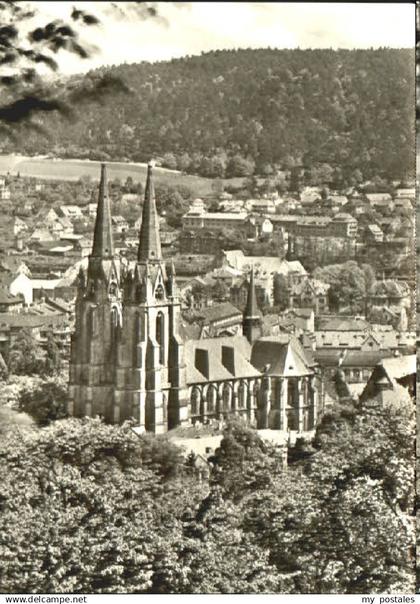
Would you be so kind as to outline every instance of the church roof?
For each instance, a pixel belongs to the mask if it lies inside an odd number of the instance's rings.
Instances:
[[[275,375],[289,377],[312,374],[314,363],[312,356],[309,352],[305,351],[300,343],[297,339],[286,334],[282,334],[278,336],[268,337],[262,338],[255,342],[252,349],[251,362],[258,370],[269,375]]]
[[[226,380],[234,378],[247,378],[260,376],[260,372],[250,363],[251,347],[245,336],[235,336],[233,337],[210,338],[195,340],[190,340],[185,343],[185,357],[187,368],[187,384],[214,382]],[[231,361],[228,368],[222,361],[222,348],[232,348]],[[202,351],[201,356],[204,360],[202,365],[196,351]]]

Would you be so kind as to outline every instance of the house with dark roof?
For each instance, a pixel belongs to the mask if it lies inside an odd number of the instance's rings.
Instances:
[[[315,314],[313,308],[291,308],[287,309],[277,317],[279,326],[281,331],[298,335],[305,333],[313,333],[315,329]]]
[[[289,304],[290,308],[313,308],[316,314],[327,313],[329,309],[328,298],[328,290],[330,289],[330,285],[314,278],[307,277],[296,283],[292,283],[289,290]]]
[[[36,342],[43,346],[46,344],[49,334],[53,335],[56,342],[64,352],[68,352],[72,327],[72,323],[64,313],[55,310],[37,312],[31,310],[31,312],[5,313],[0,313],[0,353],[7,361],[10,346],[22,330],[29,332]]]
[[[373,369],[380,360],[398,355],[409,354],[415,350],[415,334],[406,331],[400,332],[387,325],[370,325],[367,321],[360,319],[344,319],[336,318],[319,326],[313,335],[303,334],[303,342],[305,349],[310,350],[326,376],[331,376],[331,372],[340,367],[349,383],[365,383]]]
[[[192,321],[200,326],[200,338],[213,338],[231,335],[242,335],[242,325],[243,317],[241,311],[229,302],[222,302],[224,303],[216,304],[203,308],[193,314]]]
[[[407,282],[390,279],[383,279],[372,284],[368,292],[366,299],[367,316],[369,317],[378,315],[378,309],[386,308],[393,312],[398,318],[403,307],[408,313],[411,307],[411,290]],[[390,324],[394,322],[391,316]]]
[[[0,274],[0,289],[12,296],[20,296],[23,298],[25,305],[30,305],[33,300],[33,289],[31,280],[25,273],[15,273],[9,272],[7,273]]]
[[[8,292],[7,288],[0,287],[0,313],[15,312],[23,309],[25,301],[23,295],[19,294],[17,295],[13,295]]]
[[[382,359],[375,367],[360,397],[360,402],[375,401],[379,403],[390,402],[395,402],[399,396],[409,396],[413,398],[415,396],[416,374],[416,354],[410,354],[412,355],[398,356],[392,358]]]
[[[366,226],[364,234],[365,236],[366,241],[378,243],[382,243],[384,240],[384,234],[381,228],[376,224],[370,224]]]
[[[393,201],[391,195],[388,193],[369,193],[365,194],[365,198],[371,207],[375,209],[388,209],[392,211],[394,207]]]

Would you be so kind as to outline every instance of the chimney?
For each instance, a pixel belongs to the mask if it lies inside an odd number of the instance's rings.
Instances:
[[[199,349],[199,348],[195,350],[195,368],[201,373],[209,380],[209,354],[208,350],[204,349]]]
[[[235,375],[235,357],[234,348],[231,346],[222,346],[222,365],[233,375]]]

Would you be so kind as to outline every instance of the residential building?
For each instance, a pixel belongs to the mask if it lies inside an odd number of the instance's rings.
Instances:
[[[11,193],[10,188],[6,185],[2,185],[4,186],[0,186],[0,200],[3,201],[7,201],[11,199]]]
[[[242,335],[242,327],[243,319],[241,311],[228,301],[220,304],[215,304],[201,309],[192,315],[190,322],[195,323],[199,326],[199,338],[212,338],[237,335]]]
[[[206,212],[190,211],[182,217],[183,229],[192,231],[204,229],[211,231],[216,231],[226,229],[244,229],[247,216],[247,212]]]
[[[22,296],[24,300],[25,305],[30,305],[33,300],[33,291],[31,279],[25,273],[3,273],[0,277],[0,288],[12,296]]]
[[[403,307],[409,309],[411,305],[411,292],[410,288],[406,282],[389,279],[386,279],[374,282],[368,291],[367,300],[368,309],[377,306],[382,306],[399,309]]]
[[[395,199],[404,198],[410,199],[411,200],[415,200],[416,195],[415,188],[416,187],[413,187],[409,188],[400,188],[396,189],[395,194]]]
[[[120,215],[117,215],[112,217],[112,224],[114,231],[115,232],[121,234],[125,232],[129,229],[129,225],[127,221],[124,217]]]
[[[412,212],[414,207],[414,200],[408,199],[409,198],[404,198],[400,197],[402,198],[395,198],[394,201],[394,211],[397,212],[401,212],[405,213]]]
[[[25,302],[23,296],[20,294],[16,296],[9,293],[8,288],[3,286],[0,282],[0,313],[11,313],[18,312],[23,309]]]
[[[47,342],[50,333],[53,335],[54,339],[64,353],[68,353],[72,323],[71,319],[64,312],[50,310],[46,312],[33,312],[10,312],[0,313],[0,353],[7,362],[11,345],[22,330],[29,332],[36,342],[44,347]]]
[[[276,211],[276,204],[274,200],[269,198],[258,199],[248,200],[246,203],[246,207],[250,212],[254,212],[260,214],[274,214]]]
[[[380,227],[378,225],[374,224],[370,224],[366,226],[365,233],[365,238],[367,242],[382,243],[384,240],[384,234]]]
[[[398,356],[381,360],[375,367],[360,397],[360,401],[363,403],[370,401],[382,403],[387,402],[395,403],[398,397],[410,396],[412,399],[415,395],[416,377],[416,354],[408,355]]]
[[[83,214],[82,209],[80,206],[76,205],[64,205],[60,206],[60,211],[63,217],[67,218],[71,220],[78,220],[83,218]]]
[[[393,211],[394,207],[394,203],[390,194],[388,193],[370,193],[365,195],[367,201],[372,209],[380,210]]]
[[[329,309],[328,298],[328,290],[330,289],[330,285],[319,280],[308,277],[306,277],[298,282],[291,284],[289,291],[289,304],[290,308],[312,308],[316,314],[326,313]]]

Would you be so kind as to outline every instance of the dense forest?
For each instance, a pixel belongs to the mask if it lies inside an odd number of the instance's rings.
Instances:
[[[115,89],[115,93],[103,100],[100,95],[85,95],[76,122],[70,123],[63,115],[51,114],[44,118],[50,136],[42,138],[38,132],[28,133],[24,141],[4,141],[3,151],[18,151],[31,154],[51,152],[63,157],[88,157],[92,159],[147,161],[153,155],[166,167],[210,177],[249,176],[253,174],[269,175],[298,166],[311,167],[322,166],[324,181],[337,177],[337,172],[356,181],[377,176],[397,179],[414,173],[414,52],[405,49],[349,50],[245,50],[217,51],[196,56],[156,63],[125,64],[101,69],[83,76],[74,77],[71,86],[87,90],[89,79],[102,75]]]

